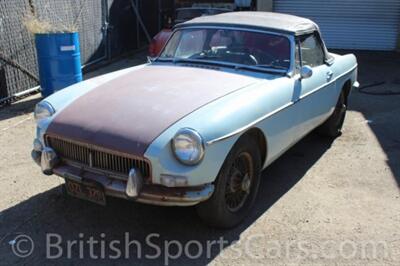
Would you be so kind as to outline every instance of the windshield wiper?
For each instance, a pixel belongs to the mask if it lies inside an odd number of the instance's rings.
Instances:
[[[195,59],[185,58],[158,58],[157,60],[161,61],[162,62],[171,62],[175,64],[178,63],[185,63],[202,64],[215,65],[220,66],[227,67],[230,65],[223,62],[212,61],[208,61],[194,58]]]
[[[172,61],[174,64],[179,63],[199,63],[198,60],[186,58],[173,58]]]
[[[255,67],[270,68],[283,70],[287,70],[285,71],[289,70],[285,67],[276,65],[268,64],[258,64],[254,66],[257,66]]]
[[[177,58],[173,57],[172,59],[172,57],[168,58],[162,58],[160,57],[155,60],[156,61],[167,62],[171,62],[175,64],[176,63],[188,63],[197,62],[194,60],[183,58]]]
[[[260,67],[260,65],[253,65],[255,66],[247,65],[236,65],[234,68],[238,70],[240,69],[256,71],[261,72],[263,72],[275,74],[286,74],[287,69],[285,68],[284,70],[286,71],[281,71],[284,69],[278,68],[274,68]]]
[[[154,58],[153,62],[161,61],[162,62],[172,62],[173,58],[158,57]]]
[[[223,67],[232,68],[236,70],[248,70],[261,72],[265,72],[275,74],[286,74],[287,69],[282,67],[266,65],[253,65],[255,66],[247,65],[230,63],[226,62],[212,61],[208,61],[199,59],[179,58],[157,58],[157,61],[166,62],[171,62],[175,64],[178,63],[190,63],[208,65],[214,65]],[[284,70],[286,71],[281,71]]]
[[[221,57],[214,55],[200,55],[198,56],[197,56],[191,59],[201,60],[202,59],[218,59]]]

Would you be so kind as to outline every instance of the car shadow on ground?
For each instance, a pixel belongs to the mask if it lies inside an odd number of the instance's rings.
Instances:
[[[361,85],[361,91],[354,89],[349,102],[349,110],[360,112],[364,117],[366,122],[376,137],[387,157],[387,163],[394,176],[399,188],[400,186],[400,166],[399,162],[400,154],[400,62],[400,53],[396,52],[348,51],[343,50],[336,53],[343,54],[351,52],[356,55],[358,62],[358,80]]]
[[[231,230],[219,230],[207,227],[198,220],[194,208],[161,207],[145,205],[119,200],[110,200],[106,207],[102,207],[78,200],[61,196],[59,187],[54,188],[0,212],[0,259],[6,265],[17,264],[108,264],[165,264],[166,241],[178,240],[183,246],[192,240],[199,241],[205,248],[210,241],[219,241],[222,236],[224,242],[223,248],[213,245],[208,253],[204,251],[198,259],[193,260],[184,255],[170,260],[170,264],[194,264],[203,265],[213,260],[224,249],[240,238],[242,233],[254,223],[262,215],[268,214],[268,210],[284,195],[290,191],[296,184],[330,147],[331,142],[311,134],[291,149],[264,172],[257,201],[253,211],[243,224]],[[398,162],[400,155],[400,123],[398,113],[400,96],[373,96],[354,91],[350,103],[349,109],[362,113],[387,156],[387,163],[400,185],[400,166]],[[382,81],[387,82],[372,89],[377,91],[399,89],[396,78],[400,76],[398,59],[400,55],[356,52],[359,62],[359,80],[362,86]],[[121,242],[116,247],[122,250],[122,258],[112,260],[110,256],[119,254],[106,247],[105,260],[91,260],[96,256],[101,257],[100,248],[95,246],[94,257],[90,255],[87,244],[84,245],[84,253],[79,255],[79,245],[71,246],[72,253],[68,254],[67,241],[86,241],[91,237],[108,245],[114,240]],[[9,243],[21,234],[29,235],[33,240],[35,248],[32,254],[26,258],[16,257]],[[6,112],[0,112],[0,120],[31,112],[38,99],[8,107]],[[59,258],[46,261],[46,234],[54,233],[61,237],[62,255],[54,248],[49,254]],[[154,259],[146,258],[146,255],[155,255],[158,251],[146,242],[147,236],[153,236],[150,242],[161,248],[161,255]],[[174,243],[168,247],[173,255],[178,251]],[[196,254],[197,246],[191,245],[189,254]],[[141,249],[135,244],[141,242]],[[128,246],[125,241],[132,242]]]
[[[176,240],[184,246],[192,240],[198,241],[202,245],[203,251],[199,257],[195,260],[188,258],[198,253],[198,245],[189,245],[188,253],[184,252],[178,259],[169,259],[169,264],[189,264],[203,265],[211,261],[226,248],[241,237],[241,233],[249,227],[284,195],[290,191],[295,185],[331,146],[332,141],[310,134],[264,171],[256,204],[254,209],[248,218],[239,226],[230,230],[219,230],[205,226],[198,218],[194,207],[160,207],[141,204],[115,199],[110,199],[107,206],[103,207],[62,195],[59,187],[44,192],[1,212],[0,217],[0,235],[3,236],[0,243],[0,252],[3,256],[2,261],[9,265],[16,263],[35,263],[90,264],[94,263],[115,264],[135,264],[140,263],[159,265],[166,264],[165,254],[168,252],[173,255],[179,252],[176,244],[170,241]],[[87,244],[84,245],[84,252],[80,253],[78,244],[72,247],[72,253],[68,254],[67,241],[76,240],[87,241],[91,237],[106,244],[104,260],[93,260]],[[35,247],[34,252],[28,258],[20,258],[14,255],[9,243],[21,234],[29,235],[33,240]],[[56,234],[60,237],[47,235],[50,239],[49,243],[55,243],[61,238],[62,253],[55,247],[46,254],[46,234]],[[112,259],[108,256],[119,255],[108,247],[113,240],[120,241],[118,246],[116,242],[114,246],[122,251],[120,259]],[[157,255],[157,249],[150,244],[157,245],[160,249],[161,255],[156,258],[146,258],[146,256]],[[94,247],[94,255],[101,257],[99,245]],[[61,257],[51,260],[45,260],[49,255]],[[217,244],[209,246],[210,242],[215,240]],[[134,240],[141,244],[134,243],[126,244]],[[146,243],[146,236],[150,238]]]

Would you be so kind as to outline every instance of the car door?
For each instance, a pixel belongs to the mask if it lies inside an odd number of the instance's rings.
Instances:
[[[303,78],[299,75],[295,75],[295,87],[296,103],[298,112],[297,133],[298,137],[300,138],[322,123],[330,114],[335,105],[336,89],[335,78],[335,74],[327,62],[324,46],[317,31],[316,32],[298,37],[296,42],[297,58],[298,57],[296,70],[299,74],[302,66],[309,66],[312,70],[312,75],[307,78]]]

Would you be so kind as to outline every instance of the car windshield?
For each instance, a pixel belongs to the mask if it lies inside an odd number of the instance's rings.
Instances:
[[[280,35],[242,30],[230,29],[219,29],[207,28],[205,29],[185,29],[177,30],[171,38],[164,49],[159,58],[160,60],[189,61],[202,63],[203,62],[225,63],[246,66],[275,69],[288,71],[290,64],[290,43],[288,38]]]

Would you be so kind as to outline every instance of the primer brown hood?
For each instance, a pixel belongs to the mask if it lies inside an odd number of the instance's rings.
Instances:
[[[255,78],[221,71],[177,66],[158,66],[152,65],[126,74],[98,87],[82,96],[58,113],[47,129],[47,133],[65,138],[135,155],[143,155],[151,142],[165,130],[180,119],[202,106],[234,91],[249,85],[257,80]]]

